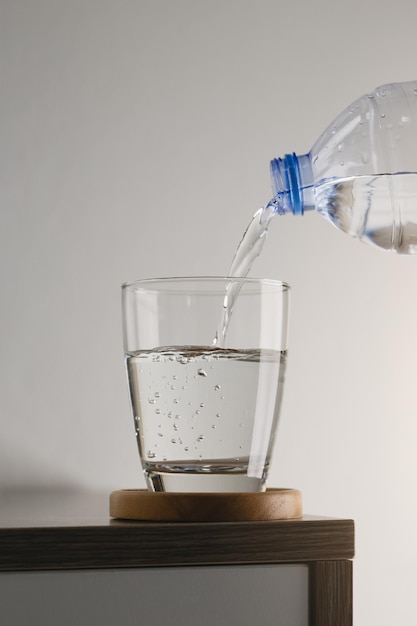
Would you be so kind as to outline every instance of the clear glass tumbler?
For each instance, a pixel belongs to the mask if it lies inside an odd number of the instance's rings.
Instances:
[[[123,300],[124,344],[130,393],[140,457],[148,488],[152,491],[187,492],[251,492],[265,490],[282,397],[287,350],[289,285],[278,281],[248,278],[208,277],[186,277],[139,280],[122,286]]]

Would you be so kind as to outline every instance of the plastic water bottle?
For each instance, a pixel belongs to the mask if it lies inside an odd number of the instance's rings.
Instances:
[[[371,93],[360,98],[339,115],[318,139],[309,153],[300,156],[289,154],[271,162],[271,174],[275,196],[273,201],[275,213],[301,215],[308,210],[316,210],[339,229],[358,239],[368,242],[381,248],[403,254],[417,253],[417,81],[383,85]]]

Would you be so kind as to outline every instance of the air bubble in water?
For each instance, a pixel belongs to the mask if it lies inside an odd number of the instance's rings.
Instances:
[[[214,386],[214,390],[220,390],[221,388],[221,386],[217,384]]]
[[[156,457],[156,454],[154,452],[150,451],[147,452],[147,457],[150,459],[152,459]]]
[[[156,404],[156,400],[153,398],[148,398],[149,405],[150,404]]]
[[[159,392],[155,392],[154,395],[155,398],[160,398],[160,394]]]
[[[207,374],[205,370],[201,368],[200,368],[197,373],[199,376],[203,377],[207,377]]]
[[[197,442],[201,442],[204,441],[204,435],[200,435],[197,439]]]

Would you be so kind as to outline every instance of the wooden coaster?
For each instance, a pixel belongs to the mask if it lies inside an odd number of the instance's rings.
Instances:
[[[114,518],[145,521],[198,522],[243,521],[282,520],[302,517],[302,499],[300,491],[293,489],[269,489],[264,492],[246,493],[229,492],[219,493],[209,493],[149,492],[145,490],[120,490],[110,493],[110,516]]]

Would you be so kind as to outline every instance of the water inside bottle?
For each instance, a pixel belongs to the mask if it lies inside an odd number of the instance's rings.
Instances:
[[[400,173],[350,177],[325,180],[315,187],[315,198],[316,210],[320,213],[339,229],[357,239],[371,244],[381,249],[401,254],[417,254],[417,225],[416,221],[417,205],[417,172],[398,172]]]

